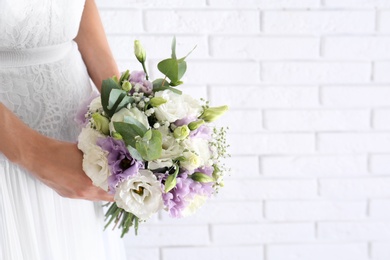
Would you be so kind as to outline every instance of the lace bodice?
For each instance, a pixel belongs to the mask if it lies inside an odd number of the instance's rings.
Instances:
[[[0,50],[10,50],[8,49],[19,50],[29,48],[34,48],[59,44],[74,39],[77,34],[85,0],[0,0]]]
[[[85,0],[0,0],[0,102],[11,110],[21,119],[32,128],[46,135],[57,139],[74,141],[79,131],[78,125],[74,121],[75,114],[80,104],[92,92],[88,74],[76,45],[72,40],[77,35]]]

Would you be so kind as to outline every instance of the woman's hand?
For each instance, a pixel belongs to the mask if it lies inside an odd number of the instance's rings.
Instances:
[[[82,167],[83,153],[78,149],[76,144],[58,141],[47,138],[43,138],[45,143],[43,144],[41,149],[34,155],[35,159],[30,162],[29,167],[30,172],[45,184],[55,190],[60,195],[64,197],[97,201],[113,201],[113,196],[109,194],[100,188],[93,185],[91,179],[83,172]]]
[[[0,102],[0,136],[0,153],[2,153],[11,161],[23,167],[36,177],[63,197],[76,198],[97,201],[103,200],[106,201],[113,201],[113,196],[98,187],[93,186],[92,182],[82,169],[82,160],[83,156],[82,152],[78,150],[76,144],[58,141],[44,136],[30,128],[25,124]]]

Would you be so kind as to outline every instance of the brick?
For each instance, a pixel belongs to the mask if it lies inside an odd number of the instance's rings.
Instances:
[[[389,242],[377,242],[375,241],[371,243],[371,250],[372,260],[386,260],[390,259],[390,251]]]
[[[216,125],[221,126],[229,126],[229,133],[253,133],[258,132],[262,130],[262,112],[259,110],[230,110],[221,117],[216,123]]]
[[[267,8],[301,8],[320,7],[320,0],[297,0],[293,1],[287,0],[243,0],[239,1],[233,0],[209,0],[209,5],[212,7],[220,7],[225,8],[229,7],[242,8],[253,8],[257,7],[262,9]]]
[[[185,7],[183,8],[192,7],[202,7],[206,6],[206,1],[202,0],[192,1],[190,2],[178,0],[144,0],[117,0],[113,2],[104,0],[95,0],[99,8],[99,9],[110,8],[169,8]]]
[[[326,176],[344,176],[363,175],[367,175],[367,157],[363,155],[302,155],[298,156],[265,156],[261,158],[261,171],[263,175],[267,176],[289,178],[293,177]]]
[[[369,214],[370,218],[377,219],[381,219],[386,220],[390,218],[390,199],[374,199],[376,200],[371,200],[369,204]]]
[[[239,134],[228,134],[227,141],[231,146],[229,150],[232,155],[254,155],[277,154],[297,154],[314,152],[315,148],[315,138],[314,134],[300,133],[282,133],[284,134],[273,133],[269,134],[266,133],[262,134],[245,135]]]
[[[179,219],[172,218],[166,213],[162,214],[162,220],[164,224],[180,225],[207,224],[218,224],[227,223],[234,224],[257,223],[263,220],[263,203],[260,201],[249,201],[244,203],[241,201],[223,201],[219,199],[218,193],[215,197],[213,197],[208,201],[194,214],[185,218]],[[221,193],[225,192],[221,190]]]
[[[135,248],[141,247],[164,246],[202,246],[210,244],[210,239],[207,225],[189,225],[184,228],[182,226],[162,225],[153,225],[146,223],[148,224],[140,224],[139,230],[137,236],[128,236],[127,240],[127,244],[131,244]]]
[[[141,20],[141,10],[100,10],[100,14],[105,31],[108,34],[129,34],[138,33],[143,31]],[[128,21],[137,21],[131,23]]]
[[[267,220],[276,221],[282,221],[286,222],[290,221],[331,220],[353,220],[364,219],[366,216],[367,203],[363,200],[357,201],[335,201],[311,200],[309,201],[267,201],[265,205],[265,215]]]
[[[224,159],[224,161],[227,167],[231,169],[230,175],[226,177],[228,178],[240,179],[258,177],[259,175],[259,158],[256,156],[234,156]],[[245,166],[245,171],[243,171],[243,166]]]
[[[342,36],[340,37],[326,37],[324,41],[323,48],[323,53],[324,57],[328,58],[339,59],[358,60],[365,59],[386,59],[390,58],[390,52],[388,52],[390,45],[390,37],[384,36],[359,37],[349,36]]]
[[[318,99],[318,89],[313,86],[306,87],[296,86],[285,86],[281,87],[271,86],[242,86],[238,88],[234,87],[224,86],[225,87],[212,86],[210,91],[211,95],[210,97],[212,102],[220,101],[224,102],[219,104],[227,104],[231,108],[251,109],[256,108],[300,108],[317,107],[319,106]]]
[[[353,130],[368,130],[370,127],[370,110],[266,110],[264,114],[265,129],[273,131],[333,131],[340,130],[338,131]]]
[[[275,37],[243,36],[236,37],[228,36],[215,36],[210,39],[211,56],[221,58],[228,58],[253,59],[310,59],[319,57],[320,42],[318,38],[310,37]]]
[[[390,109],[376,109],[378,110],[374,110],[373,123],[373,125],[375,129],[384,130],[389,130],[390,128]]]
[[[250,10],[201,10],[203,11],[195,10],[145,10],[144,17],[146,31],[150,33],[166,33],[173,34],[182,33],[186,34],[193,33],[234,33],[238,32],[243,33],[250,33],[259,32],[260,24],[259,12]]]
[[[237,260],[243,259],[250,260],[263,260],[263,248],[260,246],[247,246],[243,247],[231,246],[229,247],[195,247],[173,248],[164,248],[162,251],[163,259],[176,260],[182,260],[184,255],[186,260],[210,259]]]
[[[390,93],[390,89],[386,86],[362,86],[346,87],[336,86],[334,87],[324,87],[322,90],[322,101],[325,106],[350,107],[368,107],[389,106]]]
[[[249,61],[229,61],[223,62],[212,60],[204,60],[202,61],[195,61],[187,62],[187,71],[183,78],[183,81],[189,84],[218,84],[229,85],[234,84],[238,85],[249,84],[253,84],[259,82],[260,77],[259,73],[260,69],[259,68],[258,63]]]
[[[390,154],[375,154],[370,157],[370,169],[372,173],[377,174],[390,174]]]
[[[317,198],[317,184],[316,180],[306,179],[299,180],[295,179],[288,180],[268,179],[257,180],[255,179],[241,180],[233,180],[225,179],[225,187],[219,192],[218,199],[229,201],[238,201],[272,199],[306,199]]]
[[[127,255],[129,259],[136,260],[142,260],[146,259],[151,260],[160,260],[160,255],[159,250],[157,247],[153,248],[139,248],[141,247],[134,248],[132,244],[131,243],[127,243],[127,237],[125,237],[124,240],[126,248],[126,255]]]
[[[226,225],[214,225],[212,229],[213,243],[219,245],[255,245],[261,243],[274,243],[276,242],[281,243],[296,242],[294,243],[303,242],[309,242],[314,240],[314,224],[310,223],[293,223],[295,224],[287,223],[266,223],[268,224]]]
[[[265,32],[285,34],[312,34],[317,35],[331,33],[370,33],[375,31],[375,11],[352,11],[348,10],[322,11],[293,11],[289,10],[287,11],[265,11],[262,21],[263,21],[263,28]]]
[[[386,0],[325,0],[324,3],[326,7],[348,7],[357,8],[361,7],[376,8],[374,7],[383,8],[390,7],[390,3]]]
[[[320,152],[341,153],[346,153],[344,152],[353,153],[380,152],[390,152],[390,133],[376,133],[370,132],[372,133],[322,133],[318,134],[318,146]]]
[[[360,221],[358,222],[336,222],[318,223],[318,236],[320,240],[341,241],[351,241],[382,240],[390,240],[390,222],[366,222]]]
[[[261,71],[262,81],[269,83],[283,83],[287,84],[298,83],[304,83],[308,84],[315,83],[362,83],[370,81],[371,73],[371,64],[368,62],[317,62],[304,61],[300,62],[261,62]]]
[[[134,53],[134,40],[139,40],[146,51],[147,57],[147,61],[158,59],[159,60],[165,59],[171,57],[171,44],[173,36],[159,35],[145,35],[139,34],[133,35],[109,35],[108,38],[110,46],[116,59],[127,60],[136,59]],[[190,65],[193,59],[198,59],[207,58],[209,55],[207,38],[203,36],[190,36],[182,35],[176,38],[176,47],[177,55],[179,58],[184,56],[196,46],[196,48],[187,59],[187,60]]]
[[[390,11],[388,10],[383,11],[379,12],[379,21],[378,23],[379,31],[382,32],[386,33],[390,32]],[[390,4],[387,0],[386,2],[390,5]]]
[[[321,198],[332,198],[355,199],[377,198],[390,197],[390,177],[384,177],[372,178],[363,178],[333,179],[322,179],[319,184],[320,194]]]
[[[368,260],[368,248],[366,244],[362,243],[349,243],[347,244],[311,244],[289,245],[271,245],[267,246],[267,260],[331,260],[329,259],[338,260]]]
[[[389,83],[390,81],[390,72],[389,74],[390,68],[390,62],[375,62],[374,65],[374,81],[380,83]]]

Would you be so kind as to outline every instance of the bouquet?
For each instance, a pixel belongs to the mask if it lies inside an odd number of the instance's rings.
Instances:
[[[143,67],[143,71],[125,71],[120,78],[113,77],[103,81],[100,96],[92,100],[85,115],[85,124],[78,138],[78,148],[84,153],[83,169],[95,185],[113,194],[115,202],[107,204],[106,219],[106,228],[111,224],[122,229],[122,238],[133,225],[137,234],[139,222],[147,220],[154,214],[164,209],[173,217],[184,217],[194,212],[213,194],[223,185],[224,166],[220,160],[226,156],[226,129],[209,125],[227,110],[227,106],[211,107],[205,100],[197,100],[183,93],[176,87],[182,84],[181,79],[187,68],[185,57],[178,59],[176,55],[176,43],[174,38],[172,44],[172,57],[158,62],[158,70],[165,76],[150,82],[145,63],[146,54],[139,41],[135,41],[135,56]]]

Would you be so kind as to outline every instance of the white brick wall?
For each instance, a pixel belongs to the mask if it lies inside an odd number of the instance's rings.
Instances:
[[[188,259],[216,260],[390,260],[390,18],[390,0],[115,0],[96,0],[115,56],[121,69],[140,69],[132,54],[133,39],[140,39],[147,50],[151,75],[157,75],[156,62],[170,54],[170,42],[173,35],[177,36],[179,54],[183,55],[196,44],[197,48],[188,59],[185,91],[199,97],[206,97],[215,105],[228,104],[232,110],[218,123],[230,126],[229,139],[232,157],[227,161],[232,171],[218,197],[210,201],[195,216],[175,221],[163,214],[142,225],[138,237],[130,234],[125,240],[129,260],[165,260]]]

